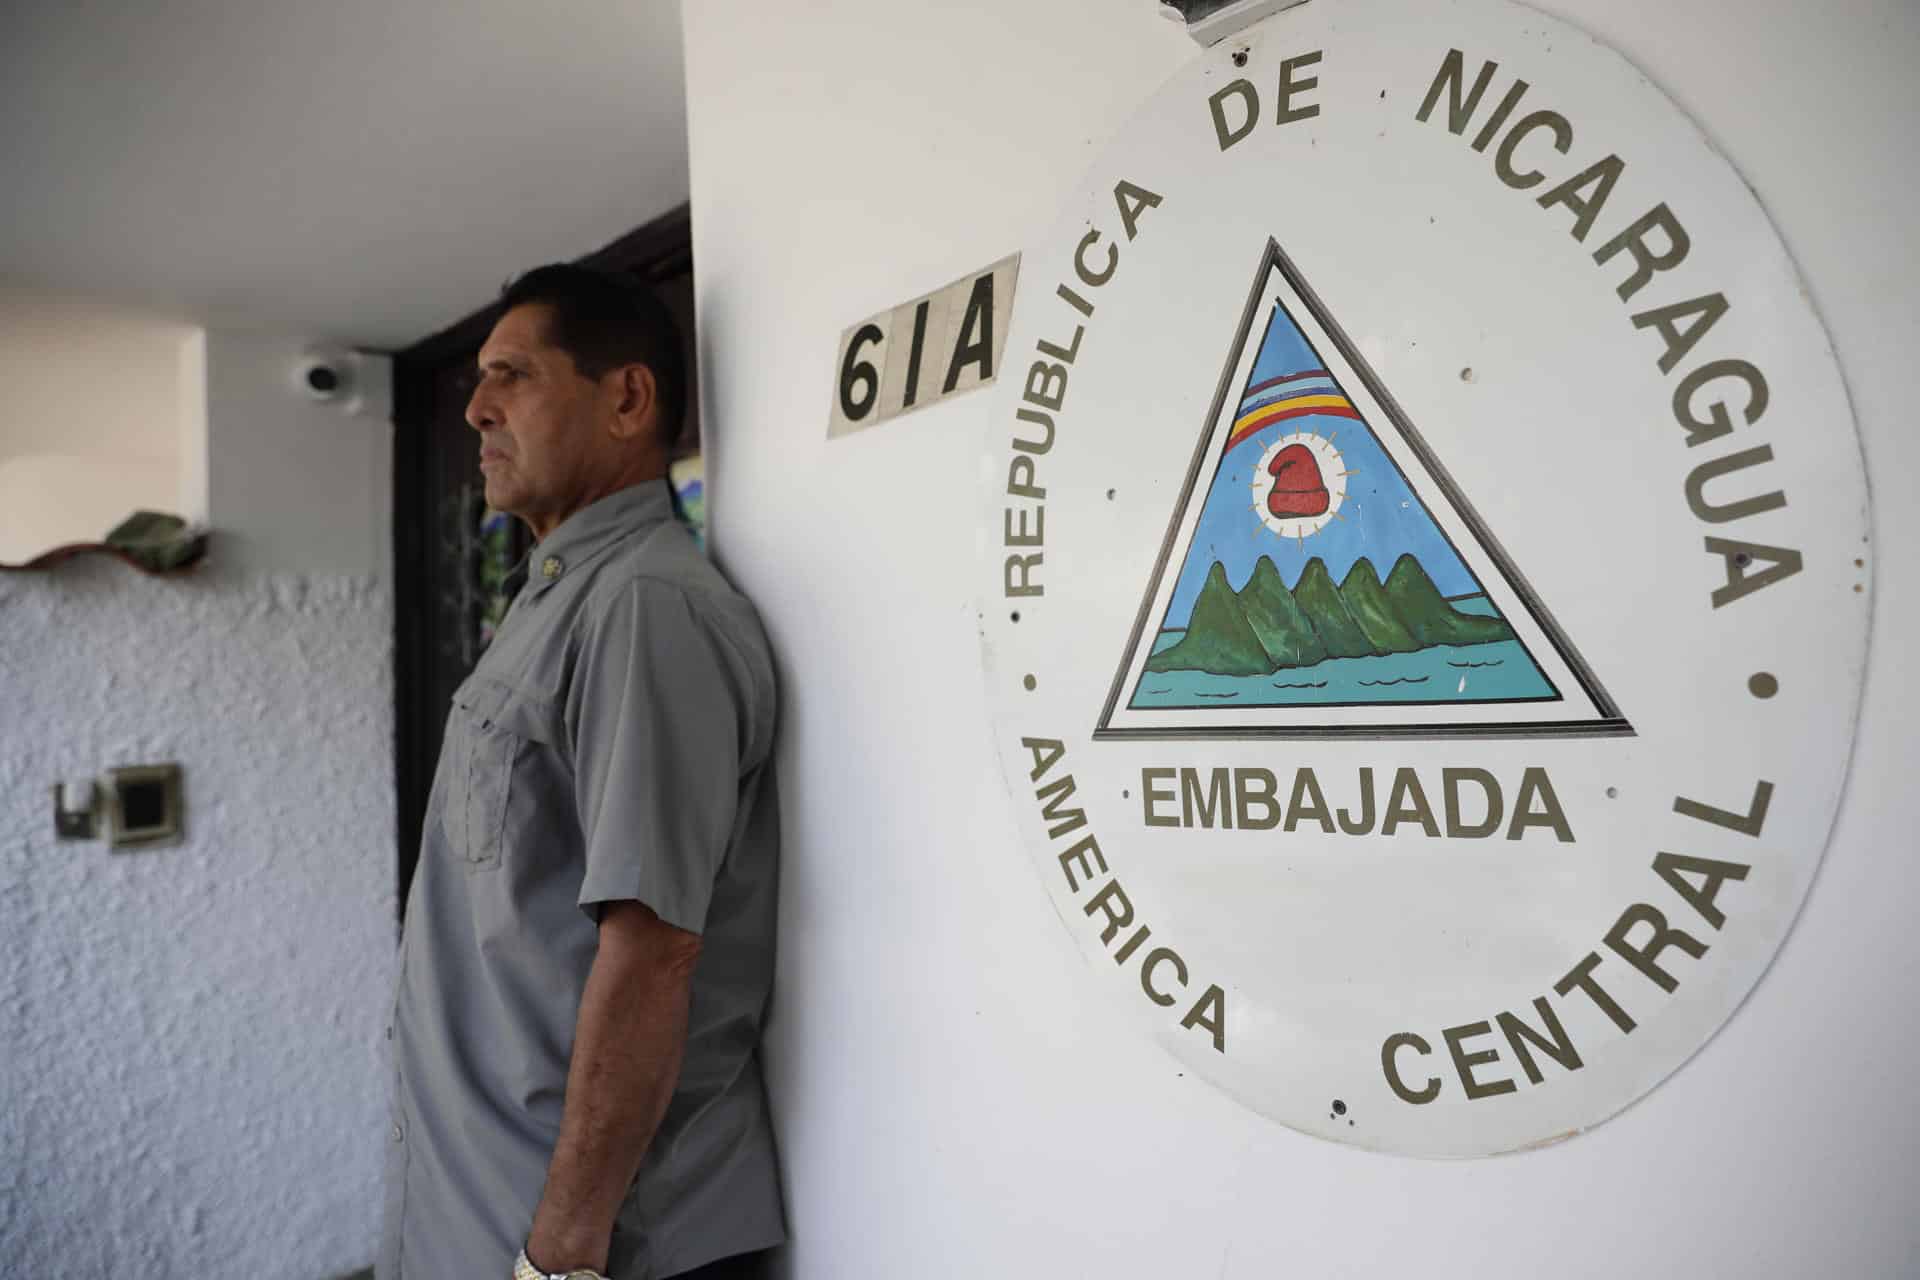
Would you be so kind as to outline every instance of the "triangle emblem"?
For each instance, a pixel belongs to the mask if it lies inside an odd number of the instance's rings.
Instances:
[[[1414,426],[1278,245],[1269,240],[1095,735],[1099,738],[1545,737],[1632,734],[1632,727]]]

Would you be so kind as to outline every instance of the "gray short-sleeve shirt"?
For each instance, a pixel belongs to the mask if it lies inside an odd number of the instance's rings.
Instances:
[[[596,950],[598,903],[637,898],[669,923],[702,934],[683,1066],[671,1103],[618,1216],[608,1268],[615,1280],[647,1280],[783,1241],[785,1232],[757,1047],[772,980],[779,819],[771,750],[775,713],[774,671],[757,617],[673,519],[664,481],[620,491],[572,515],[531,550],[528,579],[475,670],[454,696],[407,905],[392,1029],[396,1073],[379,1280],[506,1276],[530,1226],[559,1129],[579,999]]]

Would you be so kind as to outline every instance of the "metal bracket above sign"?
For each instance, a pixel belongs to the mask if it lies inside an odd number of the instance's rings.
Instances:
[[[1211,47],[1250,25],[1276,12],[1302,4],[1307,0],[1161,0],[1160,7],[1163,16],[1184,23],[1190,36],[1202,47]]]

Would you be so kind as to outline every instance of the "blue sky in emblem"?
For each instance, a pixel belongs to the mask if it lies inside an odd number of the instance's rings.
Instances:
[[[1182,629],[1213,562],[1222,562],[1232,588],[1243,588],[1261,555],[1270,556],[1287,586],[1292,587],[1311,558],[1320,557],[1338,582],[1358,558],[1367,557],[1383,579],[1401,554],[1412,553],[1444,596],[1459,596],[1479,590],[1471,575],[1388,458],[1366,423],[1350,418],[1313,414],[1281,420],[1247,437],[1227,453],[1214,477],[1162,629]],[[1328,437],[1344,459],[1348,488],[1337,518],[1303,540],[1280,537],[1264,524],[1254,509],[1253,473],[1266,449],[1279,437],[1302,432]],[[1326,367],[1283,307],[1275,306],[1248,383]]]

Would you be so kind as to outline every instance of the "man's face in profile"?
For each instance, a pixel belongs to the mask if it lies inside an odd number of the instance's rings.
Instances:
[[[479,380],[466,409],[466,420],[481,434],[480,462],[488,505],[523,519],[539,538],[579,505],[580,496],[593,490],[600,467],[599,448],[610,442],[601,422],[607,411],[602,385],[581,375],[569,353],[550,344],[547,337],[548,306],[528,303],[511,309],[497,322],[478,355]]]

